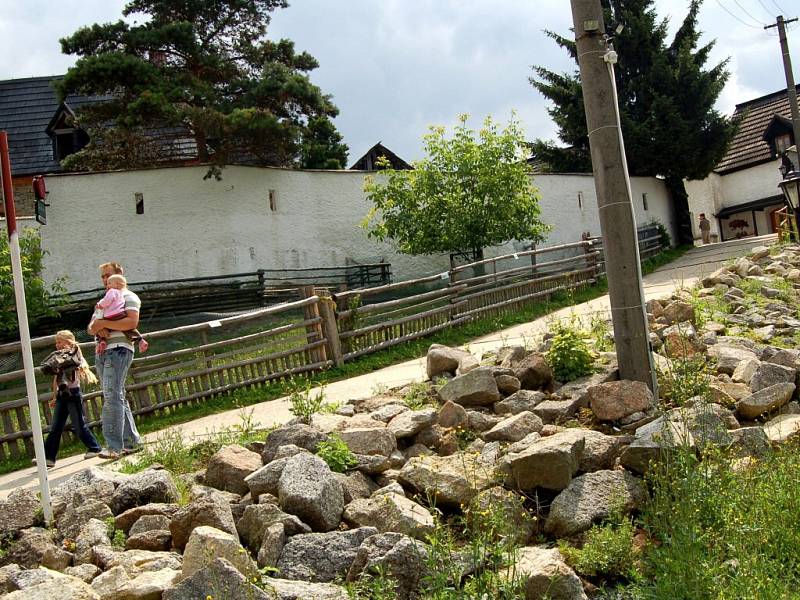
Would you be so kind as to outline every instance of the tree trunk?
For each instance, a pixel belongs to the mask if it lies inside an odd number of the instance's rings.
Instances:
[[[671,197],[676,217],[677,234],[676,245],[693,245],[694,242],[692,230],[691,215],[688,202],[688,196],[683,179],[679,177],[669,176],[665,179],[665,183]]]

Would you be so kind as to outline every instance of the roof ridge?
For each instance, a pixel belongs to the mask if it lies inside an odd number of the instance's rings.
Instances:
[[[788,91],[785,87],[783,89],[752,99],[746,101],[735,105],[735,110],[738,111],[740,107],[746,107],[764,100],[775,98],[773,99],[777,99],[787,95],[788,98]],[[800,92],[800,84],[797,84],[796,87],[797,91]]]

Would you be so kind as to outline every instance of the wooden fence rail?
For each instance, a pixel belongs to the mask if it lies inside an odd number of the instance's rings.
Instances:
[[[252,388],[323,369],[480,318],[497,316],[546,299],[558,292],[577,289],[593,284],[603,271],[602,248],[597,239],[589,238],[579,242],[512,253],[456,267],[448,271],[412,280],[342,292],[334,296],[324,288],[305,286],[297,289],[302,299],[227,318],[146,333],[145,337],[151,342],[151,353],[134,358],[126,388],[128,401],[135,415],[163,412],[243,388]],[[31,430],[22,370],[0,373],[0,460],[32,456]],[[85,410],[90,427],[99,429],[102,407],[102,393],[96,388],[84,390]],[[37,370],[37,387],[45,432],[52,419],[50,381]],[[660,237],[649,230],[639,234],[642,256],[661,250]],[[34,339],[33,346],[41,352],[53,346],[53,335]],[[0,345],[0,356],[19,353],[19,343]],[[92,342],[81,344],[87,358],[92,358]]]

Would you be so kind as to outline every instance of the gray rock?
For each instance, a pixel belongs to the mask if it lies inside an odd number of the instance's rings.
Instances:
[[[470,453],[458,453],[444,457],[435,456],[411,458],[400,471],[398,480],[422,493],[431,495],[440,505],[456,507],[467,505],[478,492],[494,485],[496,468],[481,463],[475,455]]]
[[[759,458],[767,455],[770,450],[770,441],[763,427],[756,426],[750,427],[743,427],[729,432],[730,440],[730,447],[736,457],[744,457],[749,456]]]
[[[18,488],[11,492],[6,501],[0,501],[0,539],[14,537],[20,530],[32,527],[37,524],[37,514],[41,508],[40,502],[30,490]]]
[[[690,449],[695,448],[695,441],[688,427],[683,423],[661,418],[636,430],[636,438],[622,452],[620,456],[620,463],[628,469],[636,473],[646,473],[651,462],[659,462],[665,454],[679,447]]]
[[[345,507],[343,518],[347,523],[359,527],[368,526],[373,527],[382,532],[396,532],[424,540],[426,535],[431,534],[435,526],[433,516],[426,508],[398,493],[390,492],[388,493],[377,493],[372,498],[355,500]]]
[[[510,395],[518,392],[521,388],[520,380],[512,375],[502,374],[495,377],[499,392],[504,395]]]
[[[105,522],[95,519],[90,519],[87,523],[83,525],[75,541],[74,561],[76,565],[79,564],[91,563],[93,559],[93,548],[97,546],[110,545],[111,543],[108,532],[108,527]]]
[[[279,481],[278,497],[283,510],[298,517],[317,531],[329,531],[337,527],[340,521],[344,506],[342,486],[322,459],[312,455],[300,454],[289,458]]]
[[[540,432],[543,426],[542,419],[531,412],[525,411],[506,418],[491,429],[483,434],[482,438],[487,441],[496,441],[515,442],[525,438],[528,434]]]
[[[92,564],[84,564],[68,567],[64,570],[64,574],[77,578],[88,584],[89,583],[102,572],[98,567]],[[1,587],[0,591],[2,591]]]
[[[787,442],[800,436],[800,415],[788,414],[790,415],[779,415],[767,422],[764,426],[764,431],[769,440],[773,444],[781,444]]]
[[[421,588],[422,580],[427,571],[425,560],[428,551],[425,545],[405,535],[398,533],[381,533],[367,538],[361,545],[358,550],[347,575],[347,581],[356,581],[365,575],[377,575],[380,571],[396,582],[395,595],[396,600],[414,600],[421,597]]]
[[[668,324],[688,322],[694,322],[695,317],[694,308],[689,302],[679,301],[681,300],[672,302],[665,307],[662,315],[666,320]]]
[[[387,429],[394,434],[397,439],[405,438],[414,436],[422,430],[436,423],[438,415],[438,411],[434,408],[427,408],[421,410],[407,411],[403,412],[396,416],[388,422]]]
[[[147,531],[127,537],[125,545],[126,549],[133,550],[166,551],[172,547],[172,535],[168,529],[154,530]]]
[[[168,471],[164,470],[147,470],[133,475],[120,484],[116,489],[111,499],[111,509],[114,514],[119,514],[133,507],[154,503],[174,503],[180,498],[177,488]]]
[[[7,600],[51,600],[55,598],[62,598],[72,600],[101,600],[89,585],[77,578],[45,569],[37,569],[38,572],[46,572],[42,576],[37,572],[38,578],[30,578],[31,586],[13,591],[3,597]],[[33,573],[27,572],[28,577]]]
[[[397,449],[397,443],[394,433],[385,427],[366,427],[364,428],[354,428],[343,431],[340,434],[341,439],[345,442],[352,452],[356,454],[388,456]]]
[[[258,569],[250,556],[240,544],[238,538],[215,528],[201,525],[193,530],[184,552],[181,578],[185,579],[210,564],[216,558],[224,558],[249,580],[258,575]]]
[[[740,383],[749,384],[753,376],[761,363],[758,359],[749,359],[740,362],[735,369],[731,377],[732,381],[735,383]]]
[[[281,446],[292,444],[314,453],[318,450],[319,443],[328,439],[327,435],[305,424],[295,424],[282,427],[271,432],[266,440],[264,448],[262,452],[262,461],[265,465],[271,462],[274,458],[276,453]]]
[[[639,508],[646,500],[646,491],[642,482],[631,474],[618,470],[603,470],[576,477],[552,502],[549,515],[545,524],[545,532],[558,538],[569,537],[590,529],[592,525],[605,519],[615,510],[622,509],[629,512]]]
[[[151,515],[142,515],[129,530],[128,535],[133,536],[149,531],[158,530],[168,530],[171,520],[169,517],[161,514],[153,514]]]
[[[221,497],[212,494],[201,497],[178,510],[173,517],[170,526],[173,545],[180,550],[184,548],[194,528],[201,526],[210,526],[238,537],[236,526],[234,522],[230,504],[224,501]]]
[[[121,566],[132,578],[143,572],[155,572],[165,570],[181,571],[182,565],[182,555],[172,552],[162,552],[139,550],[127,550],[123,552],[114,551],[107,556],[107,560],[99,560],[97,549],[95,547],[95,564],[106,570]]]
[[[581,581],[572,569],[566,564],[557,548],[548,549],[544,546],[528,546],[520,549],[517,562],[514,567],[516,573],[508,572],[509,577],[514,574],[520,577],[524,583],[525,596],[526,600],[536,600],[546,598],[550,600],[587,600]]]
[[[133,508],[120,514],[115,517],[115,528],[119,529],[128,534],[132,526],[142,517],[146,515],[162,515],[171,519],[174,514],[178,511],[179,507],[177,504],[166,504],[154,503],[147,505]]]
[[[55,548],[52,532],[38,527],[34,527],[22,530],[19,534],[19,538],[9,546],[3,560],[4,564],[15,564],[26,569],[33,569],[40,565],[44,556]]]
[[[264,531],[264,535],[262,543],[257,555],[257,563],[259,568],[276,566],[286,541],[286,530],[282,522],[275,522],[268,526]]]
[[[654,404],[654,396],[647,386],[642,382],[636,381],[623,380],[604,383],[592,387],[587,390],[590,406],[595,416],[602,421],[616,421],[636,412],[649,410]]]
[[[439,411],[438,418],[438,424],[445,428],[456,428],[465,425],[467,421],[467,413],[463,406],[450,401],[446,401]]]
[[[349,600],[350,597],[345,589],[334,584],[324,583],[315,583],[274,578],[269,578],[269,585],[276,593],[279,600]]]
[[[288,459],[287,457],[274,460],[248,475],[244,480],[248,487],[252,498],[256,501],[263,494],[271,494],[277,497],[278,489],[278,482]]]
[[[761,390],[780,383],[795,383],[796,369],[793,367],[788,367],[778,364],[767,362],[763,362],[757,367],[750,380],[750,387],[753,392]]]
[[[792,368],[797,368],[800,361],[800,351],[796,349],[790,349],[778,348],[767,346],[762,352],[760,356],[762,361],[781,365]]]
[[[521,390],[496,403],[493,408],[498,415],[512,415],[531,410],[547,398],[546,394],[539,391]]]
[[[384,423],[388,423],[393,419],[399,415],[410,410],[408,406],[399,403],[397,404],[387,404],[368,414],[373,419]]]
[[[229,562],[223,558],[217,558],[209,565],[169,589],[165,590],[162,597],[163,600],[194,600],[211,598],[215,600],[220,599],[277,600],[277,595],[274,590],[266,591],[247,581],[243,575]]]
[[[246,477],[262,466],[261,456],[239,445],[233,444],[222,448],[211,457],[208,464],[204,480],[206,484],[221,490],[226,490],[242,495],[246,494],[249,490],[248,485],[245,481]]]
[[[552,370],[543,355],[536,353],[532,353],[514,366],[514,374],[520,382],[522,389],[530,390],[545,389],[549,389],[553,383],[553,375]]]
[[[577,412],[581,408],[585,406],[585,399],[578,397],[574,397],[566,400],[545,400],[532,409],[532,412],[541,419],[544,424],[562,423],[572,418]]]
[[[14,564],[11,564],[0,567],[0,594],[4,594],[13,591],[16,587],[13,583],[14,577],[22,571],[21,566]]]
[[[454,374],[458,368],[461,360],[465,353],[463,350],[452,348],[438,344],[432,344],[429,349],[426,358],[426,372],[429,380],[437,376],[446,373]]]
[[[567,430],[539,440],[518,454],[507,454],[500,462],[499,470],[506,476],[506,486],[527,492],[539,487],[559,491],[567,487],[578,468],[585,445],[585,437],[582,430]]]
[[[478,432],[483,432],[490,429],[503,420],[503,416],[489,414],[473,410],[468,410],[467,415],[468,419],[467,424],[467,428]]]
[[[717,360],[717,371],[720,373],[733,374],[737,366],[743,361],[757,359],[756,354],[750,350],[739,346],[730,345],[721,341],[719,343],[708,348],[707,352],[708,356]]]
[[[266,531],[272,524],[277,523],[283,524],[287,536],[311,532],[310,528],[295,516],[283,512],[277,505],[271,504],[250,505],[245,509],[243,517],[237,524],[237,530],[243,543],[254,552],[258,552],[262,545]]]
[[[523,505],[523,497],[499,485],[482,491],[472,499],[466,513],[470,526],[477,530],[482,530],[499,520],[509,525],[509,529],[507,533],[513,536],[517,543],[523,545],[528,542],[537,531],[536,521]]]
[[[358,470],[347,474],[339,473],[334,474],[342,485],[344,501],[345,505],[356,499],[361,499],[370,497],[379,486],[370,478]]]
[[[314,533],[297,535],[289,539],[283,549],[277,567],[282,578],[318,582],[330,582],[338,578],[344,578],[349,570],[358,549],[365,539],[379,532],[373,527],[362,527],[357,529],[342,532]]]
[[[500,395],[491,367],[480,367],[465,374],[454,378],[439,390],[439,395],[444,402],[450,401],[465,406],[488,406],[500,400]]]
[[[591,430],[583,430],[585,445],[579,464],[579,471],[586,473],[613,468],[617,459],[623,450],[633,439],[629,436],[614,436]]]
[[[736,407],[736,411],[742,417],[746,419],[754,419],[765,413],[775,410],[788,403],[795,391],[795,383],[779,383],[762,389],[744,398],[737,402]]]

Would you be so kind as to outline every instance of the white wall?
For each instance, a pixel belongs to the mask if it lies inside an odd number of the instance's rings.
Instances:
[[[447,270],[447,256],[410,257],[397,253],[391,245],[373,242],[358,225],[370,207],[362,190],[364,172],[347,171],[304,171],[230,166],[223,170],[223,181],[203,180],[205,167],[170,168],[111,173],[55,175],[48,177],[48,225],[41,228],[43,244],[50,253],[46,260],[46,279],[67,275],[70,291],[98,286],[97,264],[115,259],[125,265],[128,278],[133,282],[253,271],[259,268],[289,268],[345,265],[347,259],[363,262],[384,258],[391,263],[395,281]],[[583,231],[600,234],[592,176],[579,175],[540,175],[534,179],[541,192],[542,219],[554,226],[545,246],[579,240]],[[662,181],[649,178],[634,178],[633,185],[638,224],[656,219],[667,225],[674,238],[675,224]],[[135,215],[135,193],[144,194],[144,215]],[[489,257],[525,245],[520,243],[486,251]],[[270,211],[269,190],[276,191],[277,211]],[[648,193],[649,211],[643,211],[641,193]],[[583,209],[578,208],[578,191],[583,193]]]

